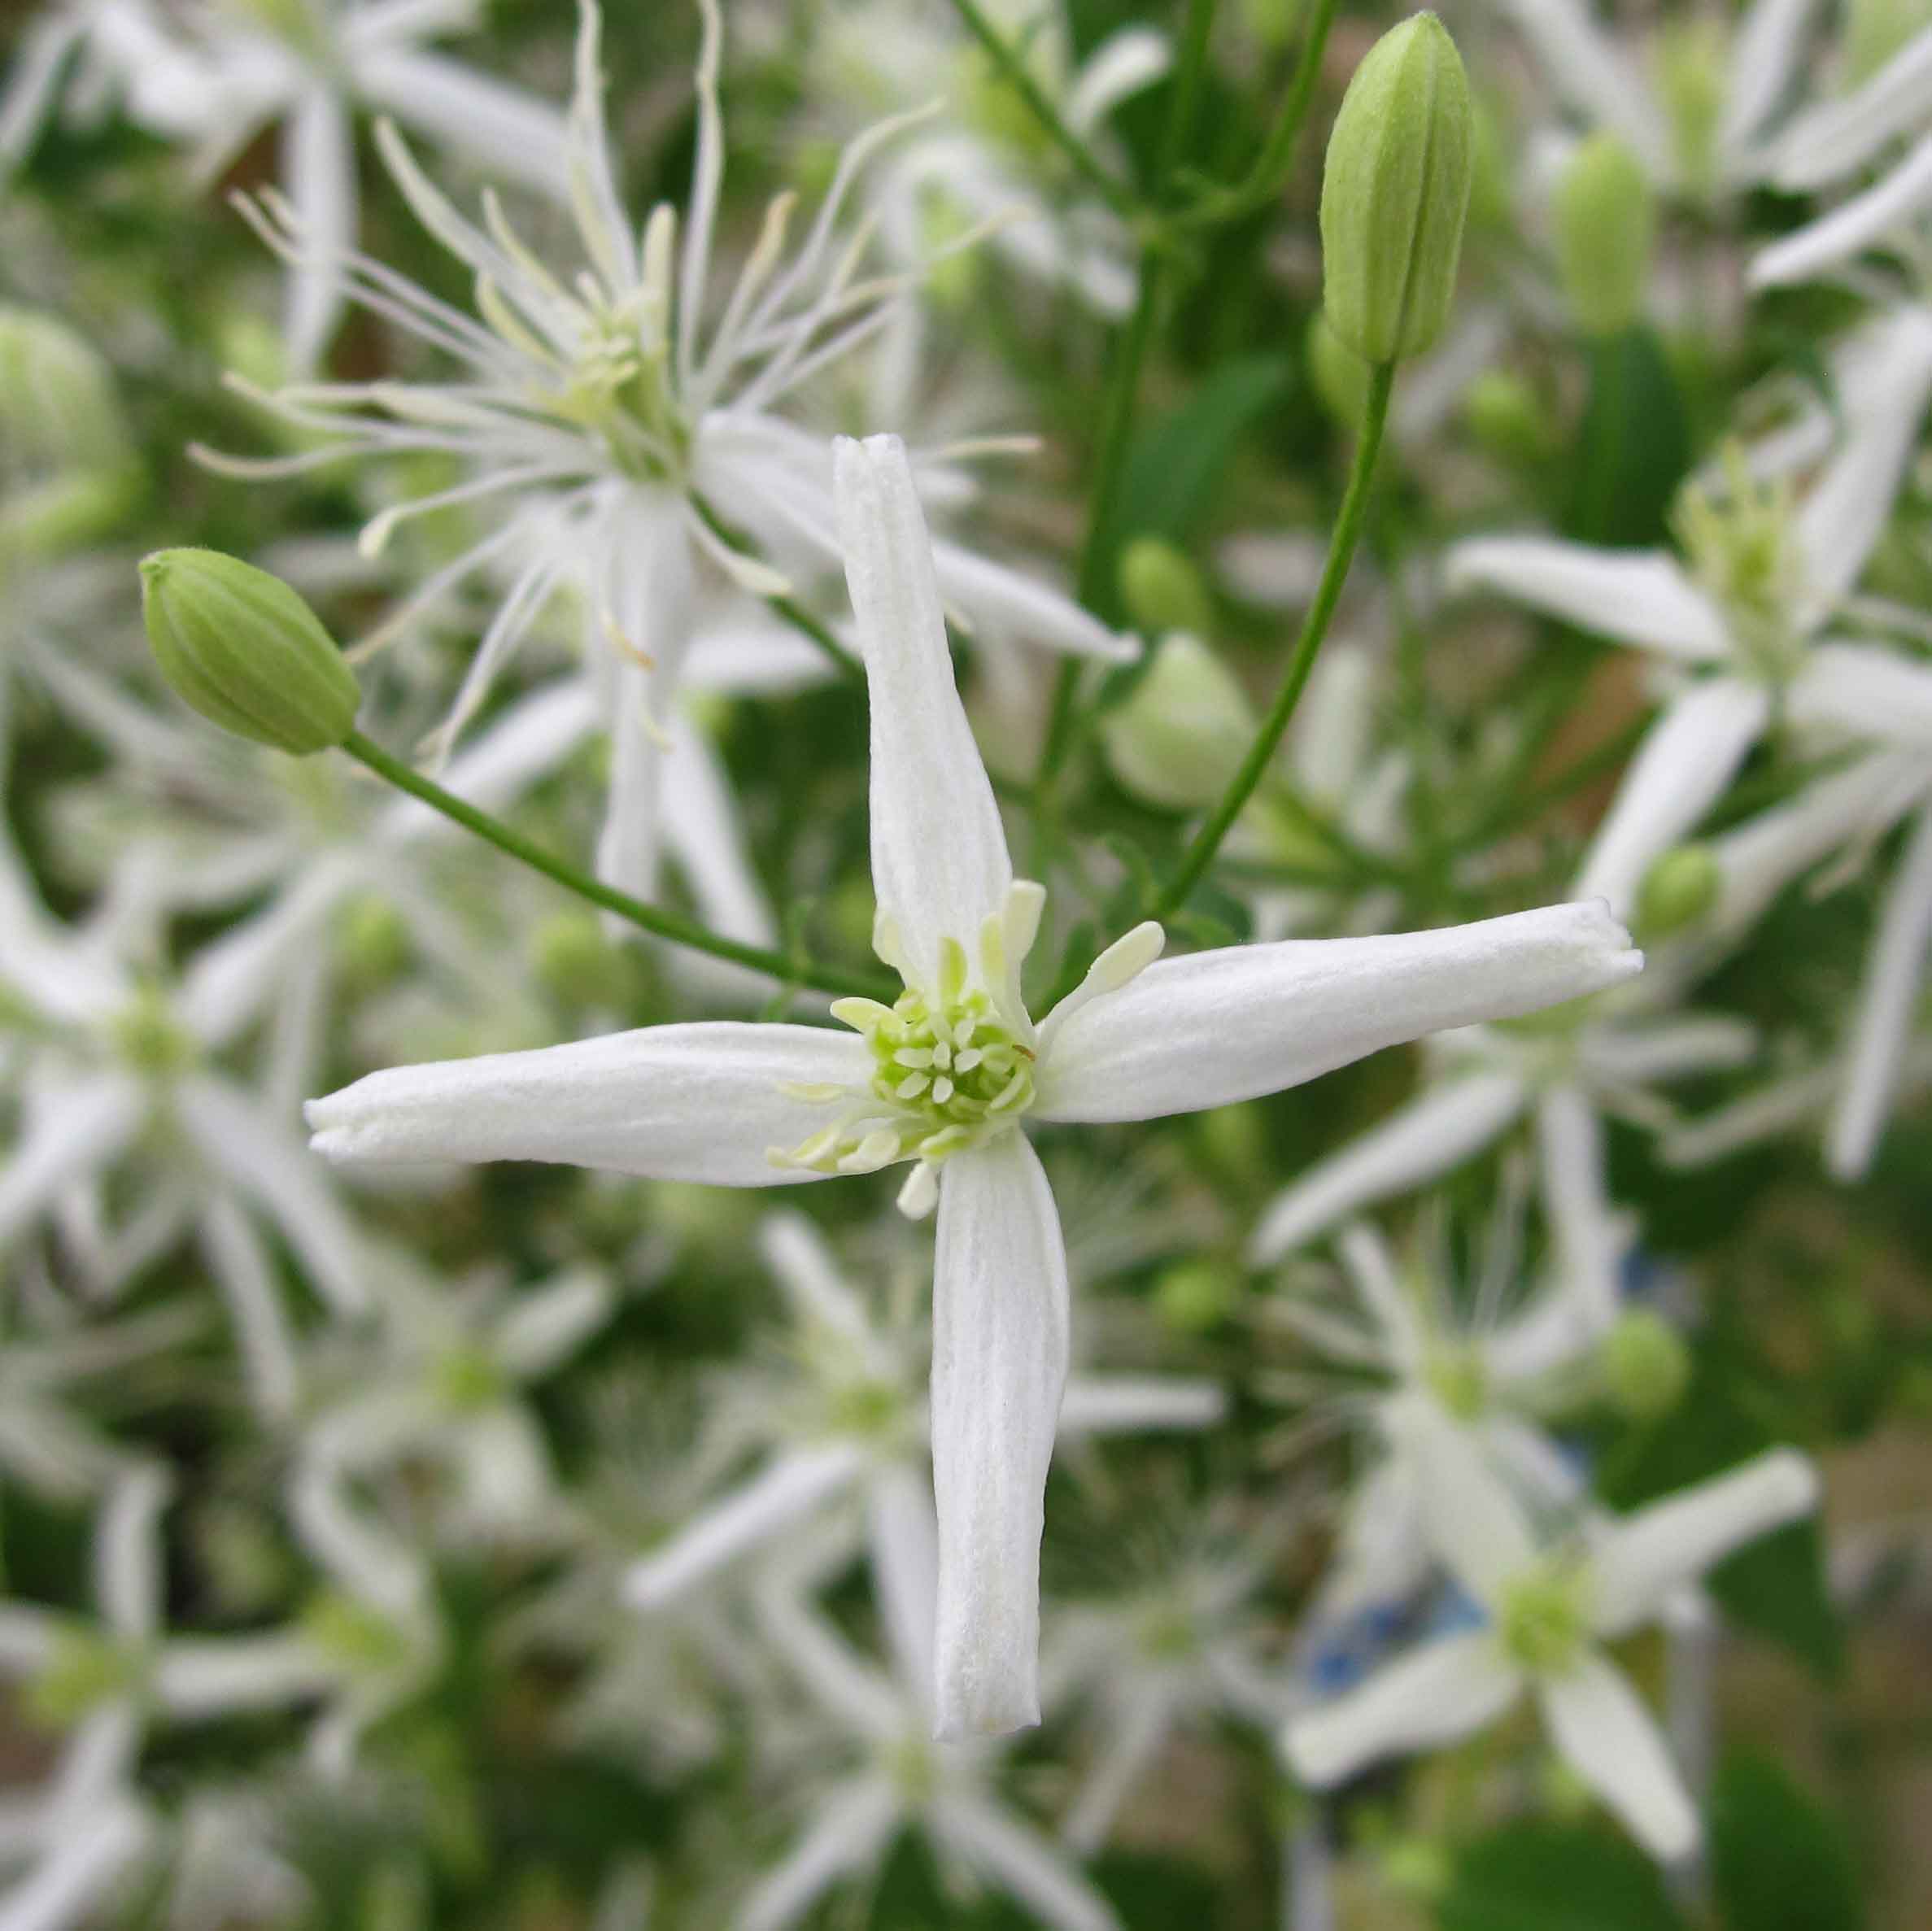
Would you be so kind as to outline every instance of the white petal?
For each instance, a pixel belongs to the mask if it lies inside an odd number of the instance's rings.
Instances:
[[[1391,1443],[1411,1462],[1422,1502],[1424,1532],[1438,1558],[1472,1596],[1492,1606],[1507,1583],[1531,1567],[1537,1554],[1529,1525],[1517,1499],[1486,1455],[1482,1441],[1424,1397],[1404,1398],[1389,1416]]]
[[[1833,360],[1843,433],[1821,473],[1806,491],[1794,534],[1804,563],[1804,588],[1820,613],[1836,605],[1862,575],[1867,560],[1888,523],[1932,390],[1932,316],[1916,307],[1903,307],[1860,332]]]
[[[335,1196],[328,1172],[302,1144],[237,1085],[206,1074],[181,1083],[174,1098],[179,1117],[217,1174],[252,1201],[273,1222],[297,1253],[313,1286],[339,1314],[360,1314],[369,1304],[367,1262],[363,1238]]]
[[[341,257],[354,240],[356,221],[356,184],[351,133],[345,107],[329,88],[317,85],[296,102],[282,133],[282,167],[286,189],[299,218],[303,243],[300,263],[292,268],[284,326],[290,364],[299,373],[310,369],[326,346],[342,307]]]
[[[771,1643],[828,1713],[846,1726],[853,1736],[875,1744],[904,1739],[909,1729],[909,1697],[870,1663],[861,1659],[820,1612],[804,1600],[787,1563],[761,1579],[757,1602],[760,1621]],[[802,1552],[822,1567],[825,1554],[816,1550]],[[830,1545],[831,1555],[843,1560],[843,1546],[835,1539]]]
[[[1876,645],[1828,641],[1813,647],[1805,668],[1786,692],[1787,712],[1795,724],[1845,734],[1923,754],[1932,752],[1932,666]]]
[[[1511,1073],[1471,1073],[1426,1089],[1417,1099],[1311,1168],[1276,1197],[1265,1210],[1248,1246],[1249,1265],[1268,1266],[1362,1208],[1418,1188],[1459,1165],[1495,1140],[1524,1110],[1529,1097],[1522,1080]]]
[[[582,1266],[560,1275],[517,1299],[493,1337],[492,1353],[501,1367],[521,1380],[535,1380],[554,1371],[612,1317],[616,1301],[610,1280],[594,1266]]]
[[[1827,1063],[1786,1079],[1775,1081],[1668,1134],[1659,1144],[1663,1164],[1671,1167],[1694,1167],[1706,1165],[1769,1139],[1779,1137],[1812,1121],[1830,1105],[1839,1086],[1839,1070]],[[1921,1071],[1932,1070],[1932,1057]],[[1905,1073],[1908,1079],[1915,1070],[1908,1064]]]
[[[1213,1427],[1224,1417],[1228,1406],[1227,1393],[1219,1384],[1207,1380],[1159,1375],[1075,1375],[1067,1381],[1059,1419],[1060,1432],[1066,1436],[1149,1431],[1188,1431]]]
[[[1585,1094],[1575,1086],[1562,1085],[1546,1090],[1536,1109],[1545,1207],[1558,1263],[1555,1288],[1574,1309],[1585,1331],[1600,1333],[1614,1321],[1617,1310],[1621,1261],[1630,1240],[1628,1227],[1610,1206],[1604,1182],[1606,1160],[1600,1118]]]
[[[1751,0],[1736,31],[1730,57],[1729,82],[1719,137],[1720,148],[1734,166],[1745,159],[1753,137],[1759,134],[1768,116],[1781,105],[1797,68],[1816,7],[1816,0]]]
[[[1132,661],[1139,653],[1136,639],[1114,632],[1061,592],[1020,571],[940,539],[932,545],[935,578],[946,607],[957,611],[975,631],[1112,663]]]
[[[1919,33],[1865,82],[1848,96],[1821,102],[1794,118],[1779,140],[1776,177],[1780,185],[1793,190],[1819,187],[1851,174],[1892,141],[1923,123],[1928,87],[1932,87],[1932,28]]]
[[[801,1027],[709,1022],[642,1029],[547,1048],[381,1070],[307,1107],[316,1150],[335,1160],[466,1161],[511,1159],[552,1161],[664,1179],[745,1186],[783,1184],[818,1177],[772,1165],[770,1149],[793,1148],[826,1124],[827,1108],[784,1093],[784,1085],[861,1085],[870,1076],[870,1055],[857,1035]]]
[[[778,938],[777,922],[747,851],[737,808],[721,758],[688,717],[680,713],[671,719],[663,773],[663,826],[665,846],[690,888],[702,923],[727,937],[750,944],[774,946]],[[756,987],[770,983],[740,968],[730,968],[735,976]],[[722,963],[703,958],[708,968]]]
[[[1050,1188],[1032,1148],[1018,1131],[950,1158],[944,1170],[936,1231],[931,1409],[935,1493],[940,1525],[935,1733],[943,1737],[995,1733],[1038,1722],[1039,1556],[1046,1479],[1068,1363],[1068,1284],[1065,1248]]]
[[[1293,1086],[1372,1053],[1443,1029],[1522,1014],[1601,990],[1636,974],[1643,962],[1624,931],[1599,903],[1560,905],[1432,931],[1370,938],[1288,941],[1230,948],[1153,963],[1122,988],[1092,1000],[1053,1030],[1040,1064],[1036,1111],[1045,1118],[1070,1121],[1136,1121],[1225,1105]]]
[[[146,1842],[150,1827],[132,1798],[118,1791],[107,1794],[72,1828],[59,1836],[28,1873],[9,1890],[0,1904],[0,1931],[62,1931],[85,1920],[87,1912],[116,1881]]]
[[[1848,1180],[1861,1178],[1867,1170],[1895,1092],[1906,1069],[1914,1008],[1925,978],[1932,937],[1932,810],[1921,815],[1886,896],[1879,929],[1873,945],[1852,1030],[1845,1086],[1832,1119],[1827,1144],[1827,1162],[1835,1178]]]
[[[1656,1724],[1623,1676],[1600,1655],[1592,1654],[1571,1672],[1538,1683],[1538,1697],[1555,1743],[1569,1765],[1620,1818],[1653,1856],[1667,1862],[1685,1858],[1697,1847],[1699,1820]]]
[[[800,1319],[818,1323],[869,1353],[874,1351],[874,1336],[864,1302],[841,1272],[819,1228],[802,1214],[784,1210],[770,1214],[759,1223],[757,1237],[761,1254]]]
[[[1666,552],[1608,550],[1537,537],[1475,538],[1451,547],[1441,562],[1445,588],[1453,593],[1485,588],[1593,633],[1694,662],[1728,656],[1730,642],[1719,611]]]
[[[1429,1642],[1380,1668],[1361,1685],[1329,1702],[1289,1720],[1283,1739],[1289,1763],[1302,1782],[1319,1789],[1335,1785],[1382,1758],[1437,1748],[1480,1728],[1505,1711],[1521,1691],[1524,1678],[1506,1661],[1488,1632],[1474,1632]]]
[[[343,1672],[338,1664],[301,1637],[277,1633],[258,1637],[173,1639],[164,1645],[156,1659],[152,1685],[158,1699],[171,1715],[188,1718],[220,1715],[235,1711],[266,1710],[315,1698],[338,1684]]]
[[[663,729],[652,714],[653,674],[640,664],[626,658],[617,665],[612,682],[609,790],[596,853],[596,875],[604,882],[647,902],[656,898],[664,757]],[[613,937],[633,930],[611,914],[606,918]]]
[[[433,54],[392,46],[365,56],[356,63],[355,78],[363,95],[401,120],[487,167],[494,177],[512,179],[561,198],[567,184],[565,124],[562,116],[538,97]]]
[[[1127,1684],[1120,1691],[1091,1753],[1088,1769],[1061,1829],[1065,1840],[1082,1856],[1092,1856],[1105,1842],[1121,1806],[1154,1760],[1166,1740],[1175,1718],[1174,1697],[1165,1678],[1145,1684]]]
[[[1617,133],[1645,163],[1653,179],[1666,175],[1671,164],[1671,142],[1655,101],[1617,45],[1598,27],[1590,9],[1579,0],[1507,0],[1507,11],[1531,45],[1564,101],[1592,122]]]
[[[299,1377],[292,1341],[271,1262],[259,1236],[241,1210],[229,1197],[220,1195],[209,1203],[202,1221],[202,1240],[208,1266],[227,1304],[244,1365],[244,1380],[255,1411],[265,1419],[286,1419],[294,1414],[299,1393]]]
[[[761,1879],[741,1907],[735,1921],[739,1931],[783,1931],[800,1920],[827,1889],[842,1877],[872,1862],[897,1827],[900,1805],[891,1787],[881,1780],[868,1777],[841,1784],[822,1802],[810,1826],[783,1860]]]
[[[1757,1029],[1744,1022],[1716,1014],[1688,1013],[1656,1022],[1604,1026],[1591,1029],[1580,1041],[1579,1059],[1590,1074],[1608,1083],[1633,1086],[1668,1081],[1710,1071],[1734,1069],[1751,1065],[1762,1044]]]
[[[1932,203],[1932,136],[1915,146],[1907,158],[1875,185],[1851,198],[1827,215],[1795,231],[1758,253],[1749,264],[1748,280],[1755,289],[1810,281],[1891,236]]]
[[[914,1687],[930,1724],[930,1694],[935,1678],[935,1636],[937,1611],[937,1522],[931,1487],[924,1471],[895,1462],[879,1468],[869,1487],[867,1528],[875,1598],[886,1634],[886,1645],[901,1681]]]
[[[1077,133],[1086,133],[1111,113],[1115,107],[1158,81],[1172,66],[1172,50],[1167,36],[1148,27],[1133,26],[1119,29],[1093,50],[1083,62],[1066,98],[1063,110],[1067,125]]]
[[[1013,875],[997,805],[954,683],[926,527],[902,446],[892,437],[877,437],[861,444],[841,438],[837,446],[835,476],[840,534],[871,696],[870,823],[874,883],[880,917],[893,922],[912,972],[928,986],[936,983],[941,939],[955,939],[975,958],[982,925],[1001,912]]]
[[[702,1510],[667,1543],[630,1567],[623,1580],[624,1598],[636,1608],[662,1609],[749,1550],[812,1517],[833,1496],[850,1484],[864,1463],[864,1452],[857,1444],[841,1442],[781,1454],[726,1498]]]
[[[1729,1472],[1699,1483],[1604,1525],[1591,1535],[1592,1621],[1598,1633],[1615,1637],[1657,1617],[1671,1593],[1699,1579],[1735,1550],[1812,1510],[1821,1493],[1817,1472],[1808,1458],[1790,1449],[1765,1451]]]
[[[949,1790],[932,1807],[934,1831],[952,1850],[1026,1906],[1034,1922],[1062,1931],[1121,1931],[1120,1921],[1110,1907],[1066,1859],[1028,1826],[983,1798]]]
[[[1712,677],[1693,684],[1669,705],[1647,733],[1622,780],[1616,799],[1598,829],[1573,887],[1579,896],[1603,896],[1620,915],[1629,916],[1643,876],[1655,859],[1690,833],[1724,792],[1761,732],[1768,713],[1768,697],[1760,687],[1727,677]]]
[[[95,1171],[113,1159],[133,1136],[142,1119],[143,1098],[135,1082],[115,1074],[80,1080],[38,1101],[27,1112],[22,1135],[0,1165],[0,1247],[3,1247],[67,1185]]]
[[[103,1616],[118,1636],[140,1638],[153,1635],[159,1627],[164,1606],[159,1523],[172,1486],[167,1473],[157,1467],[137,1467],[118,1480],[107,1498],[97,1528],[94,1550],[95,1584]]]

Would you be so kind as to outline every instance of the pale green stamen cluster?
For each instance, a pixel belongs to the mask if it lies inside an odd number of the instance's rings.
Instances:
[[[1761,482],[1750,476],[1741,452],[1734,445],[1725,455],[1725,483],[1720,490],[1694,483],[1685,489],[1676,512],[1676,530],[1699,582],[1722,607],[1749,666],[1768,680],[1783,681],[1799,668],[1803,643],[1793,619],[1803,590],[1802,554],[1795,539],[1791,491],[1782,482]]]
[[[1479,1348],[1468,1342],[1443,1342],[1431,1349],[1423,1372],[1428,1388],[1446,1410],[1458,1419],[1467,1422],[1480,1418],[1488,1404],[1490,1393],[1488,1371]]]
[[[142,991],[108,1022],[114,1049],[132,1070],[146,1077],[162,1078],[181,1071],[194,1057],[195,1043],[191,1035],[182,1027],[160,993],[150,988]]]
[[[1498,1631],[1503,1649],[1512,1661],[1532,1673],[1546,1674],[1563,1671],[1578,1661],[1590,1636],[1587,1571],[1571,1556],[1559,1556],[1547,1560],[1505,1584],[1497,1613]]]

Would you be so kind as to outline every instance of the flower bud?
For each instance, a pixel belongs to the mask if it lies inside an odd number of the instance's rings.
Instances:
[[[1141,536],[1127,545],[1118,566],[1121,592],[1132,624],[1153,636],[1180,630],[1198,637],[1210,634],[1214,628],[1212,602],[1197,569],[1176,547],[1158,537]]]
[[[1613,134],[1600,131],[1583,140],[1563,171],[1555,192],[1552,216],[1558,274],[1572,315],[1584,332],[1601,336],[1619,333],[1640,316],[1650,276],[1656,222],[1655,199],[1649,180],[1636,155]]]
[[[168,682],[189,704],[226,730],[292,754],[305,756],[341,743],[351,732],[360,696],[355,678],[329,634],[298,592],[266,572],[216,551],[184,548],[155,552],[142,562],[144,621],[158,662]]]
[[[0,444],[7,465],[30,472],[119,469],[130,459],[129,440],[107,365],[89,343],[54,317],[28,307],[0,307]]]
[[[1175,810],[1202,809],[1219,798],[1239,767],[1254,733],[1255,720],[1244,690],[1215,653],[1191,635],[1177,632],[1164,638],[1150,666],[1124,702],[1106,717],[1101,738],[1110,767],[1125,788],[1153,803]]]
[[[1335,333],[1324,312],[1318,311],[1311,320],[1306,342],[1309,377],[1318,400],[1339,427],[1352,432],[1360,426],[1366,408],[1369,382],[1368,364]]]
[[[1462,416],[1471,433],[1490,455],[1505,462],[1526,465],[1546,460],[1553,454],[1556,439],[1552,414],[1528,378],[1508,368],[1483,370],[1468,385],[1459,400]]]
[[[1175,1332],[1189,1335],[1207,1332],[1226,1320],[1239,1305],[1242,1293],[1241,1277],[1232,1268],[1206,1258],[1176,1262],[1162,1271],[1155,1283],[1154,1303],[1161,1319]]]
[[[1616,1408],[1634,1420],[1653,1420],[1669,1413],[1681,1401],[1691,1373],[1690,1354],[1683,1337],[1659,1315],[1648,1310],[1633,1309],[1622,1314],[1600,1342],[1598,1362],[1605,1394]]]
[[[1705,918],[1715,906],[1722,887],[1721,867],[1706,846],[1690,843],[1668,850],[1652,862],[1640,883],[1632,924],[1646,942],[1668,937]]]
[[[1420,355],[1441,335],[1450,309],[1472,178],[1473,115],[1466,75],[1453,41],[1434,14],[1414,15],[1382,37],[1357,69],[1339,111],[1328,149],[1320,211],[1326,309],[1329,325],[1342,340],[1372,365]]]

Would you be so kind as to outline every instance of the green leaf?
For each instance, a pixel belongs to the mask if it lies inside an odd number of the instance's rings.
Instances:
[[[1725,1931],[1861,1931],[1865,1918],[1854,1859],[1838,1821],[1818,1805],[1777,1763],[1762,1755],[1741,1753],[1728,1757],[1720,1766],[1710,1804],[1710,1859],[1713,1889]]]
[[[1459,1855],[1449,1889],[1436,1906],[1441,1931],[1681,1931],[1683,1920],[1671,1903],[1655,1867],[1634,1846],[1590,1826],[1528,1822],[1510,1826],[1468,1846]]]
[[[1130,536],[1150,534],[1184,543],[1213,508],[1215,491],[1241,442],[1261,416],[1284,394],[1293,377],[1293,364],[1287,356],[1270,355],[1242,358],[1226,364],[1206,379],[1185,403],[1156,422],[1136,440],[1128,457],[1117,515],[1114,547]]]

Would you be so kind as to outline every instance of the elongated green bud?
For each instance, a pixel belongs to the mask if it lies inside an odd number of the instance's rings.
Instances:
[[[1651,865],[1639,884],[1632,924],[1646,941],[1664,939],[1703,920],[1716,905],[1723,886],[1722,873],[1718,861],[1707,846],[1688,843],[1664,852]]]
[[[184,547],[154,553],[142,561],[143,615],[148,637],[164,677],[183,700],[213,722],[238,735],[298,756],[340,745],[352,729],[360,696],[355,678],[331,637],[298,592],[269,573],[216,551]]]
[[[1125,700],[1106,717],[1101,730],[1107,762],[1124,787],[1147,800],[1178,811],[1202,809],[1218,800],[1241,764],[1257,726],[1254,711],[1241,686],[1212,650],[1184,632],[1166,635],[1152,664]]]
[[[1414,15],[1383,37],[1356,70],[1338,114],[1328,149],[1320,211],[1326,313],[1337,335],[1372,365],[1420,355],[1441,335],[1450,310],[1472,179],[1473,114],[1466,75],[1451,38],[1433,13]]]
[[[1212,601],[1197,568],[1174,544],[1158,537],[1141,536],[1131,542],[1122,554],[1119,569],[1121,592],[1131,621],[1140,630],[1155,637],[1179,630],[1197,637],[1210,634],[1215,628]]]
[[[1583,140],[1564,168],[1554,194],[1552,216],[1558,273],[1572,312],[1581,329],[1598,336],[1619,333],[1639,319],[1649,281],[1656,224],[1655,201],[1648,177],[1635,155],[1613,134],[1601,131]]]

